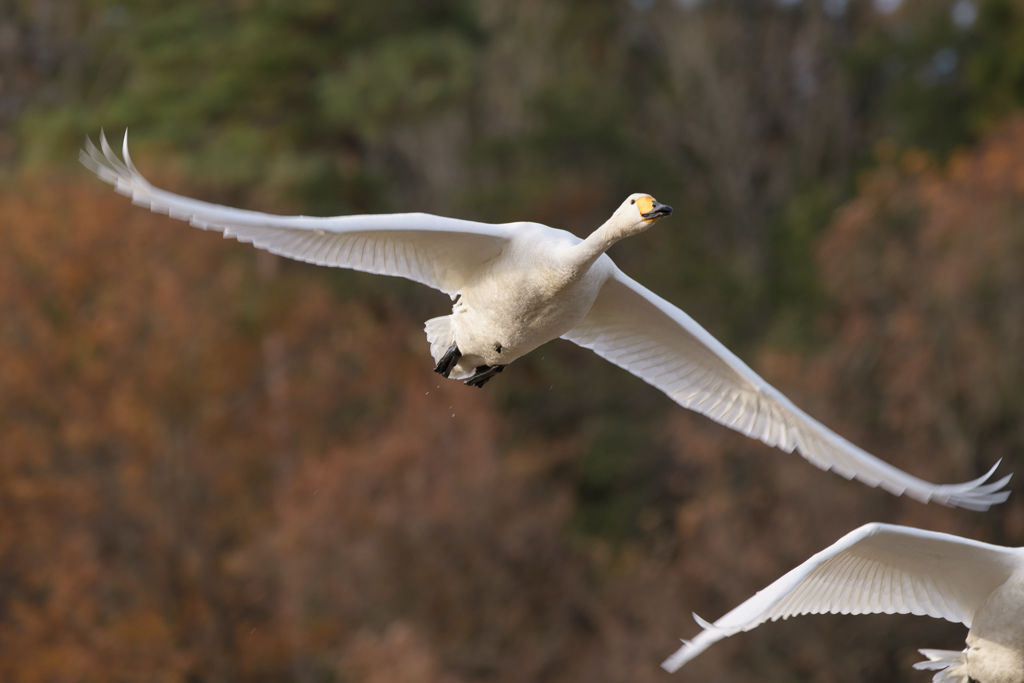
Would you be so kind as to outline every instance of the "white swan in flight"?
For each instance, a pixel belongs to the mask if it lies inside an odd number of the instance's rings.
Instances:
[[[1007,499],[1006,477],[989,483],[995,467],[976,481],[938,486],[903,472],[850,443],[796,407],[682,311],[625,275],[604,252],[615,242],[645,230],[672,211],[646,194],[633,194],[587,239],[535,223],[488,224],[419,213],[330,217],[279,216],[227,207],[180,196],[154,187],[136,170],[129,156],[126,133],[120,160],[101,134],[99,150],[89,139],[79,157],[83,164],[137,204],[275,254],[315,264],[404,277],[446,292],[454,299],[453,314],[426,321],[426,332],[438,373],[480,387],[513,360],[559,336],[593,351],[663,391],[674,401],[767,444],[791,453],[795,449],[816,466],[921,501],[981,510]]]
[[[1007,548],[950,535],[900,526],[874,523],[858,528],[788,573],[712,624],[693,615],[704,629],[661,665],[672,673],[717,641],[737,633],[748,631],[766,622],[804,614],[834,613],[845,614],[886,613],[926,615],[968,625],[967,648],[961,651],[919,650],[928,659],[914,668],[935,670],[934,683],[1024,683],[1024,548]]]

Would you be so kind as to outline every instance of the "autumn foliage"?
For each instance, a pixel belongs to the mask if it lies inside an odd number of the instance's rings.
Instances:
[[[626,535],[608,539],[579,524],[583,463],[597,447],[571,415],[556,432],[541,430],[526,412],[505,410],[510,395],[436,380],[421,329],[423,303],[370,280],[289,264],[150,214],[87,177],[26,173],[0,192],[0,312],[0,680],[21,683],[72,681],[362,681],[373,683],[500,681],[661,681],[660,660],[695,630],[690,610],[712,619],[857,524],[872,520],[904,522],[1019,546],[1024,538],[1024,506],[1016,498],[988,515],[921,506],[818,471],[797,457],[770,450],[651,396],[659,411],[652,437],[669,456],[664,468],[637,481],[659,504],[641,509]],[[819,321],[820,354],[762,348],[753,364],[814,414],[880,456],[935,482],[975,477],[1001,457],[1004,471],[1024,472],[1019,408],[1024,402],[1024,122],[1015,120],[942,165],[914,152],[892,156],[864,178],[857,197],[838,212],[818,245],[818,266],[833,304]],[[924,681],[909,668],[917,647],[957,648],[963,630],[925,619],[807,617],[724,642],[678,674],[679,680]],[[554,358],[586,367],[604,361],[553,346]],[[654,392],[623,374],[608,375],[634,393]],[[529,381],[537,366],[499,378],[510,386]],[[586,402],[570,385],[559,401]]]

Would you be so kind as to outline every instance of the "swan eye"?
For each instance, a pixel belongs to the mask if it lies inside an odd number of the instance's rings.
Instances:
[[[636,200],[634,199],[630,201],[631,205],[634,205],[636,202]]]

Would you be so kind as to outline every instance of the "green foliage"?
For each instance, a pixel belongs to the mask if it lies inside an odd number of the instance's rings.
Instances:
[[[462,100],[474,84],[477,32],[463,2],[459,0],[404,4],[360,3],[344,9],[315,0],[264,2],[250,8],[193,1],[137,4],[119,14],[92,46],[106,76],[86,99],[56,108],[42,107],[22,118],[27,157],[38,159],[63,155],[101,127],[115,131],[131,126],[137,143],[156,143],[185,157],[190,177],[226,188],[270,188],[278,197],[290,197],[337,211],[349,209],[343,197],[370,191],[372,197],[361,205],[374,205],[381,169],[370,169],[363,160],[355,172],[340,169],[330,147],[357,139],[359,147],[373,146],[390,126],[414,123]],[[92,5],[94,16],[110,12],[103,2]]]
[[[577,531],[585,536],[596,537],[618,542],[642,535],[644,520],[661,515],[665,494],[662,484],[671,467],[671,455],[651,435],[652,424],[603,419],[587,424],[590,444],[579,466],[578,495],[574,524]]]
[[[982,5],[978,18],[972,54],[965,67],[966,74],[974,99],[971,123],[977,128],[990,126],[1001,118],[1019,109],[1024,102],[1024,4],[1018,0],[991,0]]]
[[[845,57],[853,83],[867,110],[866,119],[874,125],[876,134],[890,137],[902,147],[919,147],[944,155],[958,146],[972,142],[992,123],[1024,104],[1024,4],[1018,0],[983,0],[979,5],[977,19],[969,26],[955,26],[949,11],[917,9],[914,20],[883,23],[861,35]]]
[[[385,39],[369,50],[352,54],[340,70],[323,72],[318,81],[318,98],[325,124],[359,135],[370,142],[380,140],[391,127],[411,118],[427,116],[459,101],[467,95],[475,80],[473,44],[455,32],[436,32]]]
[[[838,202],[835,190],[823,184],[815,184],[804,191],[793,194],[773,226],[771,246],[772,251],[771,268],[765,293],[767,300],[776,303],[773,313],[770,336],[772,343],[784,346],[811,347],[816,340],[813,336],[813,322],[827,302],[827,297],[820,283],[819,275],[814,259],[814,248],[820,238],[823,226],[827,225]]]

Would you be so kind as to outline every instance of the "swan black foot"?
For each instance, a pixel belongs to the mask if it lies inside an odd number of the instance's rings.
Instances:
[[[435,368],[435,372],[440,374],[447,379],[462,355],[457,345],[454,341],[438,362]]]
[[[475,374],[463,382],[469,386],[483,387],[483,385],[496,375],[504,370],[505,365],[498,365],[494,366],[478,366],[475,370]]]

